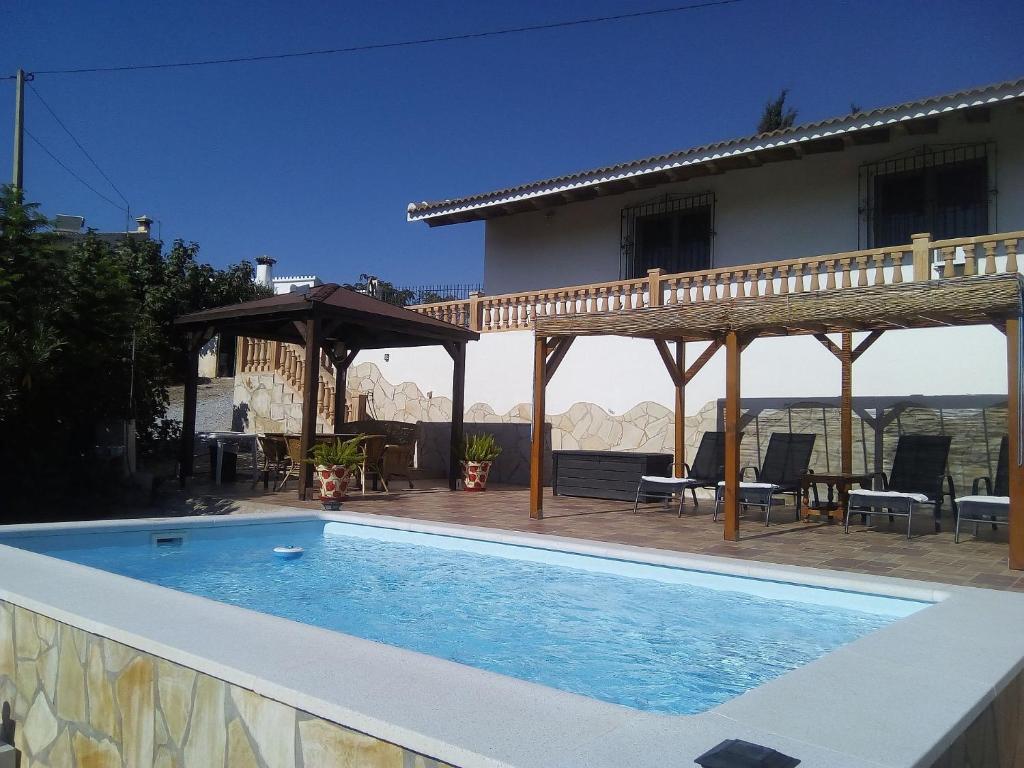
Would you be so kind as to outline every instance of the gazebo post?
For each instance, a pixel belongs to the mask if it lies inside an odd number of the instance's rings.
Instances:
[[[543,433],[545,410],[547,345],[545,336],[537,333],[535,340],[533,399],[530,468],[530,518],[543,519]]]
[[[197,330],[186,337],[187,355],[184,390],[182,427],[179,464],[179,483],[183,488],[187,478],[194,474],[195,435],[198,387],[198,366],[200,351],[207,338],[206,330]]]
[[[345,364],[346,355],[345,344],[338,342],[334,344],[331,357],[335,370],[336,384],[335,388],[333,409],[334,413],[333,428],[335,434],[341,433],[346,419],[347,375],[348,365]]]
[[[739,538],[740,426],[740,396],[741,346],[737,331],[730,330],[725,333],[726,361],[725,448],[724,477],[724,539],[736,542]]]
[[[320,324],[316,314],[310,314],[305,323],[304,331],[305,351],[305,360],[303,370],[303,389],[302,424],[300,442],[300,454],[303,460],[307,458],[314,444],[317,424],[317,400],[316,396],[319,380]],[[300,500],[306,500],[308,488],[311,480],[312,466],[305,463],[299,470],[298,496]]]
[[[683,477],[685,458],[685,387],[686,383],[685,379],[675,383],[674,420],[674,477]],[[685,341],[678,339],[675,343],[675,361],[677,370],[685,377],[686,365]]]
[[[458,480],[461,474],[459,453],[464,439],[465,381],[466,359],[466,344],[462,342],[456,342],[446,346],[453,360],[453,380],[452,413],[450,439],[449,472],[449,488],[453,491],[457,489]]]
[[[1021,354],[1021,320],[1019,315],[1006,319],[1005,329],[1007,342],[1008,394],[1007,418],[1009,493],[1010,501],[1009,524],[1009,569],[1024,570],[1024,467],[1021,463],[1021,388],[1020,367],[1022,363]]]

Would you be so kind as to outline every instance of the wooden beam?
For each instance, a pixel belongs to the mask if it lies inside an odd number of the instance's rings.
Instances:
[[[547,345],[544,336],[535,336],[532,423],[530,457],[530,518],[543,519],[543,454],[545,407]]]
[[[684,385],[683,374],[678,368],[666,341],[655,338],[654,342],[665,366],[673,382],[674,386],[679,387]]]
[[[884,330],[876,330],[870,332],[868,336],[861,341],[852,351],[851,356],[851,361],[855,363],[864,352],[865,352],[884,334]]]
[[[465,387],[465,380],[466,342],[459,342],[454,344],[453,365],[453,376],[452,417],[450,437],[449,476],[449,487],[452,491],[456,490],[458,480],[461,475],[460,452],[464,437]]]
[[[841,354],[839,358],[841,365],[841,395],[840,410],[841,472],[846,473],[852,473],[852,463],[853,459],[852,448],[853,433],[852,426],[852,377],[853,349],[852,332],[843,332],[841,339]]]
[[[723,345],[722,339],[716,339],[706,348],[690,367],[686,369],[684,376],[684,383],[688,383],[711,359],[714,355]]]
[[[726,359],[725,456],[725,479],[723,506],[724,514],[724,539],[736,542],[739,538],[739,484],[740,462],[740,365],[741,350],[738,334],[730,329],[725,335]]]
[[[818,341],[836,357],[842,360],[842,350],[824,334],[815,334],[814,338]]]
[[[303,460],[308,457],[314,444],[317,424],[317,393],[320,367],[319,362],[320,336],[319,319],[314,313],[306,322],[303,336],[305,340],[305,363],[303,367],[303,388],[302,419],[300,443],[300,455]],[[313,465],[303,464],[299,471],[298,495],[300,500],[306,500],[312,479]]]
[[[1009,524],[1009,569],[1024,570],[1024,467],[1021,462],[1022,415],[1021,410],[1021,365],[1023,361],[1021,354],[1021,321],[1020,316],[1006,319],[1008,383],[1008,408],[1007,412],[1008,442],[1009,495],[1010,499]]]
[[[548,358],[545,365],[545,381],[549,382],[558,368],[576,337],[572,336],[558,338],[555,343],[555,347]]]
[[[346,351],[344,344],[338,342],[327,352],[335,369],[336,382],[334,396],[334,412],[333,429],[336,434],[343,432],[347,416],[346,412],[347,384],[347,372],[360,349],[354,348]]]
[[[675,384],[674,413],[674,477],[683,477],[685,459],[685,384],[688,380],[684,374],[683,380]],[[680,372],[685,371],[685,341],[675,341],[675,369]]]

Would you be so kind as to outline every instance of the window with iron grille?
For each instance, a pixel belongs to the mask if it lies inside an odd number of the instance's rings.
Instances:
[[[715,199],[711,192],[687,195],[666,195],[623,210],[621,215],[620,242],[620,279],[631,279],[646,276],[648,270],[659,267],[670,273],[696,271],[711,268],[713,253],[714,217]]]
[[[995,149],[992,143],[948,146],[927,146],[860,167],[861,223],[859,245],[869,247],[884,247],[909,243],[914,233],[930,232],[934,240],[988,234],[995,223]]]

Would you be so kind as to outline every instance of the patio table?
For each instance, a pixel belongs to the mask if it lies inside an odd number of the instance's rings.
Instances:
[[[253,433],[246,433],[231,431],[212,431],[199,433],[199,438],[206,442],[213,442],[216,449],[214,480],[216,485],[220,485],[222,472],[223,456],[225,446],[229,444],[241,446],[248,442],[252,460],[252,477],[254,485],[257,479],[258,462],[257,457],[257,435]]]
[[[801,477],[801,504],[800,515],[805,521],[816,515],[820,520],[823,515],[830,523],[834,520],[843,521],[850,491],[856,483],[870,484],[872,476],[868,474],[842,473],[838,472],[815,473],[808,472]],[[810,499],[810,487],[816,484],[827,485],[827,500],[812,506]]]

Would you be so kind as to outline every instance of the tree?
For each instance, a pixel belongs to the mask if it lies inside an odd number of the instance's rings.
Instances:
[[[381,280],[375,275],[364,273],[359,275],[359,281],[352,284],[343,284],[344,288],[369,295],[391,304],[404,307],[413,302],[415,294],[413,290],[397,288],[393,283]]]
[[[157,435],[175,432],[163,421],[168,400],[167,386],[183,380],[187,356],[183,338],[174,330],[173,319],[179,314],[268,295],[270,289],[254,284],[254,267],[246,261],[221,269],[198,261],[199,245],[178,240],[164,253],[161,242],[124,240],[114,246],[90,234],[76,242],[54,236],[36,204],[25,204],[21,192],[8,187],[0,188],[0,418],[8,438],[0,442],[0,464],[5,490],[28,489],[45,477],[48,493],[59,491],[53,484],[90,476],[90,457],[98,424],[108,420],[135,420],[138,437],[143,446]]]
[[[758,124],[757,133],[765,133],[792,127],[797,117],[797,110],[786,106],[786,101],[789,91],[788,89],[782,89],[777,97],[765,103],[762,115]]]

